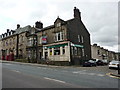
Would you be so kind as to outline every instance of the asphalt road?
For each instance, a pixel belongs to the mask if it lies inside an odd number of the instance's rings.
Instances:
[[[91,67],[78,67],[80,68],[74,67],[53,67],[45,66],[47,67],[37,66],[23,65],[7,63],[3,63],[2,66],[2,88],[118,88],[118,85],[119,79],[111,77],[105,74],[110,72],[113,70],[109,70],[107,66]]]

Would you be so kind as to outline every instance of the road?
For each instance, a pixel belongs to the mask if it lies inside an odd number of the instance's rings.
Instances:
[[[6,63],[2,63],[2,87],[5,88],[118,88],[118,83],[119,79],[111,77],[105,74],[111,72],[113,71],[111,70],[109,70],[107,66],[91,67],[61,67],[39,66],[40,67],[36,66],[26,65],[18,64]]]

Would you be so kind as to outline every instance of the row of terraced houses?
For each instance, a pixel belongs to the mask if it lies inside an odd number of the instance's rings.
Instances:
[[[38,63],[45,63],[46,61],[52,64],[67,65],[81,65],[85,60],[94,59],[101,59],[114,60],[118,60],[118,53],[113,52],[103,48],[103,47],[98,46],[97,44],[91,45],[90,38],[90,34],[83,23],[81,19],[81,13],[78,8],[75,7],[73,11],[74,11],[74,16],[72,19],[65,21],[58,17],[54,22],[53,25],[47,27],[43,27],[43,23],[39,21],[38,21],[34,24],[36,25],[32,27],[29,25],[25,27],[21,27],[18,23],[17,26],[18,27],[14,30],[7,29],[7,32],[3,34],[0,35],[0,58],[4,60],[22,60],[27,62]]]

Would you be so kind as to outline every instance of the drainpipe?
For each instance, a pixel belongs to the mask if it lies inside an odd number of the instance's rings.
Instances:
[[[16,49],[16,58],[18,58],[19,52],[19,45],[18,47],[19,41],[19,34],[17,34],[17,38]]]

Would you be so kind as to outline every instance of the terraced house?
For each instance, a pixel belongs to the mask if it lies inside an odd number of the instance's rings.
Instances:
[[[36,22],[36,24],[35,28],[28,32],[30,34],[26,35],[28,36],[28,42],[29,44],[30,46],[27,47],[27,51],[29,59],[33,60],[33,59],[38,61],[35,62],[39,62],[41,63],[47,60],[49,62],[53,64],[68,65],[78,65],[82,64],[84,60],[87,60],[91,58],[91,52],[90,39],[90,35],[88,31],[81,20],[81,12],[75,6],[74,11],[74,18],[73,18],[69,20],[65,21],[58,17],[55,21],[53,25],[46,27],[43,28],[43,24],[40,22]],[[31,43],[32,43],[31,46],[30,43]]]
[[[93,59],[106,60],[110,61],[115,60],[119,60],[119,53],[118,53],[111,51],[107,50],[109,49],[104,49],[104,48],[97,45],[98,44],[95,44],[91,45],[91,51],[92,57]]]
[[[19,24],[18,23],[17,28],[18,29],[12,30],[7,29],[7,32],[1,35],[1,39],[2,43],[1,44],[2,48],[1,51],[1,55],[3,60],[11,60],[12,59],[13,60],[17,58],[17,59],[20,58],[26,58],[26,42],[27,44],[26,39],[27,41],[26,36],[26,31],[27,31],[32,27],[28,26],[21,28]],[[15,55],[11,58],[10,57],[11,54]]]

